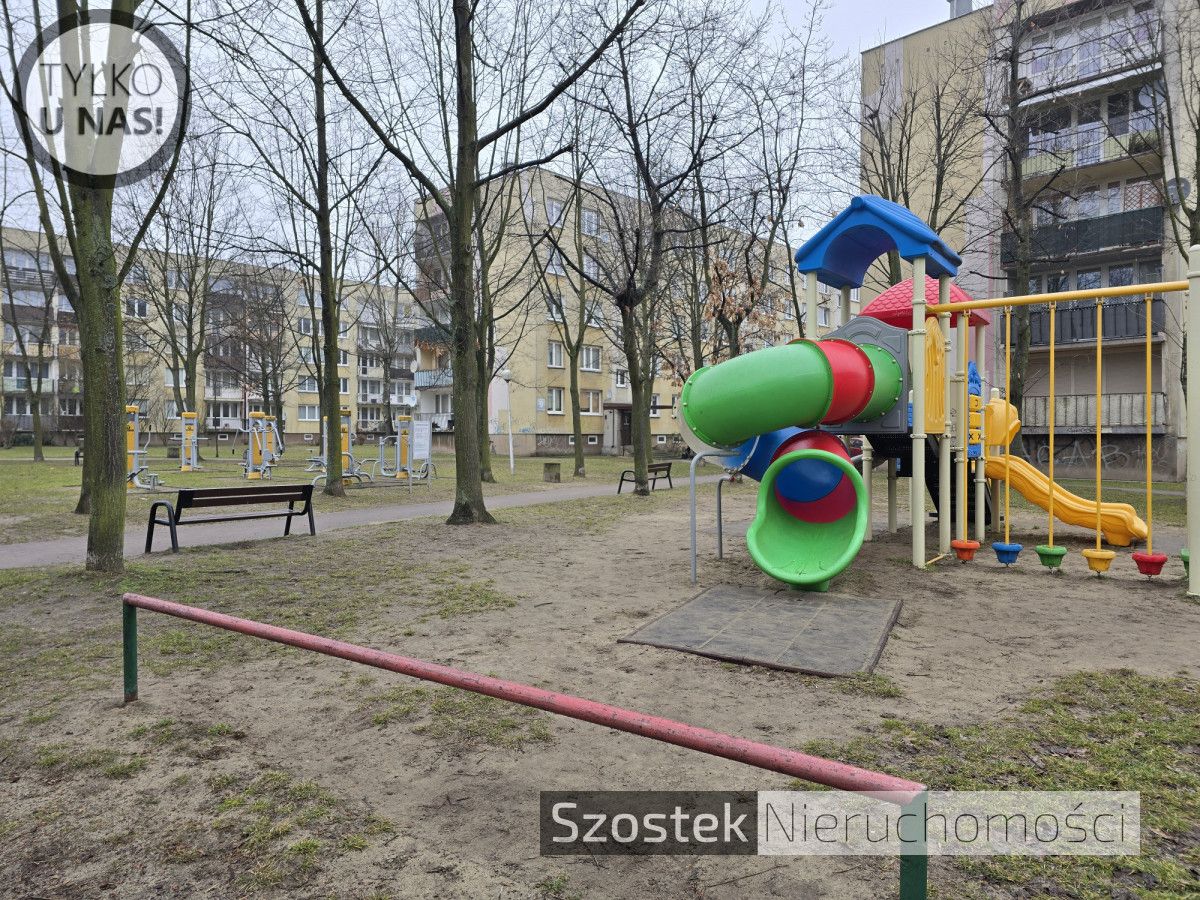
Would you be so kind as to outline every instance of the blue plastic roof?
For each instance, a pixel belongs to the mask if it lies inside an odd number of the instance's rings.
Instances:
[[[892,250],[897,250],[902,258],[908,260],[926,256],[928,276],[956,275],[962,259],[924,221],[904,207],[875,195],[863,195],[853,199],[848,208],[833,219],[797,251],[794,259],[800,272],[815,274],[820,281],[833,287],[859,287],[868,268],[878,257]]]

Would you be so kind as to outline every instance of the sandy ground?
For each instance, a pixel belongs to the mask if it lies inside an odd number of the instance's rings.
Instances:
[[[0,896],[234,896],[242,894],[236,862],[217,854],[169,864],[147,849],[145,829],[189,829],[207,801],[197,779],[249,766],[279,767],[317,781],[355,808],[395,821],[397,832],[359,852],[340,856],[305,887],[263,891],[266,896],[540,897],[730,897],[860,898],[895,895],[895,859],[646,858],[543,858],[538,855],[537,792],[555,789],[766,789],[787,787],[782,777],[570,720],[546,719],[552,741],[516,749],[446,744],[402,721],[377,725],[362,704],[364,693],[411,682],[382,672],[371,687],[360,684],[361,666],[279,650],[213,672],[185,667],[162,677],[143,670],[141,701],[121,708],[114,660],[104,662],[103,689],[62,697],[52,729],[66,739],[121,746],[132,729],[164,719],[226,722],[241,734],[234,747],[189,762],[197,778],[148,805],[146,789],[179,773],[157,761],[129,781],[95,785],[96,793],[82,798],[80,779],[22,776],[0,782],[0,805],[21,818],[56,805],[70,812],[39,829],[23,830],[0,853]],[[1199,674],[1200,607],[1184,601],[1178,560],[1157,583],[1140,578],[1125,558],[1104,581],[1088,574],[1075,551],[1063,576],[1050,576],[1032,557],[1006,570],[986,554],[969,567],[947,562],[919,574],[908,567],[908,532],[878,535],[833,587],[834,594],[900,596],[905,605],[877,669],[904,692],[897,699],[849,695],[834,681],[730,664],[617,640],[717,583],[765,586],[772,583],[752,565],[739,534],[753,514],[754,485],[734,485],[727,494],[727,558],[716,560],[712,527],[701,532],[700,585],[689,584],[686,493],[599,529],[579,529],[548,518],[500,528],[450,528],[433,522],[382,527],[380,545],[400,569],[417,557],[463,561],[517,601],[512,608],[414,625],[411,609],[399,604],[355,628],[352,640],[588,697],[793,748],[815,739],[851,740],[889,716],[949,724],[992,719],[1058,675],[1125,666],[1152,675]],[[11,606],[3,614],[20,625],[64,633],[112,612],[42,602]],[[955,896],[953,870],[934,860],[934,881]],[[549,893],[544,880],[563,872],[569,877],[564,892]]]

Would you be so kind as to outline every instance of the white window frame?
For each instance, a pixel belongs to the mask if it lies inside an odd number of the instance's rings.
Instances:
[[[618,388],[627,388],[629,384],[628,370],[617,369],[615,373],[615,386]]]
[[[660,410],[658,409],[659,401],[659,394],[653,393],[651,396],[651,407],[648,415],[652,418],[657,418],[661,416]]]
[[[319,386],[316,377],[311,375],[301,377],[298,383],[297,390],[300,393],[319,393]]]
[[[581,348],[580,365],[580,370],[586,372],[602,372],[602,351],[600,346],[596,345],[585,345]],[[594,360],[588,358],[594,356]]]
[[[581,416],[599,416],[603,414],[603,399],[600,390],[585,389],[580,391],[580,412]],[[584,395],[588,398],[588,402],[585,407],[583,400]]]
[[[318,422],[320,419],[320,408],[318,404],[300,404],[297,409],[298,421],[305,422]],[[306,415],[306,412],[311,412],[311,415]]]
[[[564,397],[564,389],[560,387],[552,387],[547,390],[546,405],[546,413],[552,415],[564,415],[563,403]]]
[[[563,343],[560,341],[549,340],[547,347],[547,368],[561,369],[565,367],[565,355]]]

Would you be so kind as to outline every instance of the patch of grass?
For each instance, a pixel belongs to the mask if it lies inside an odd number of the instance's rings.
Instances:
[[[519,749],[530,743],[550,743],[553,739],[545,714],[486,696],[450,689],[436,692],[430,704],[431,721],[417,729],[441,740],[448,740],[461,747],[484,745],[512,749]]]
[[[359,834],[345,835],[341,841],[340,845],[343,850],[352,851],[359,851],[364,850],[370,845],[365,837]]]
[[[566,873],[557,873],[545,878],[535,886],[542,898],[554,898],[554,900],[577,900],[583,896],[580,892],[569,891],[570,876]]]
[[[841,745],[821,741],[808,746],[810,751],[919,780],[938,790],[1124,790],[1141,792],[1142,852],[1139,857],[1002,857],[956,858],[953,863],[963,874],[987,885],[1039,885],[1040,896],[1109,897],[1116,886],[1133,896],[1152,898],[1192,896],[1200,892],[1200,830],[1200,753],[1200,682],[1185,677],[1153,678],[1127,670],[1081,673],[1060,679],[1049,689],[1032,696],[1016,714],[987,724],[945,727],[889,718],[874,735]]]
[[[37,767],[63,774],[92,770],[98,770],[104,777],[114,779],[127,779],[146,767],[147,761],[143,756],[125,754],[106,748],[83,748],[62,744],[37,746],[34,755],[34,762]]]
[[[372,714],[372,723],[381,726],[397,721],[408,721],[421,714],[428,693],[427,689],[402,686],[397,686],[381,693],[369,696],[363,705],[367,707],[380,707]]]
[[[860,696],[887,699],[903,697],[903,691],[892,679],[885,675],[874,673],[869,674],[860,672],[846,677],[835,679],[835,684],[841,692],[853,696]]]
[[[456,583],[440,588],[431,595],[431,602],[434,607],[433,613],[444,620],[493,610],[510,608],[516,605],[516,601],[497,590],[491,580]]]

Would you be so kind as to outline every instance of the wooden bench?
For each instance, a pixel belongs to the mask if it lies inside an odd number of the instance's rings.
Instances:
[[[177,527],[185,525],[252,519],[287,518],[284,534],[289,536],[293,517],[307,516],[311,535],[316,535],[312,506],[313,484],[279,485],[273,484],[235,487],[188,489],[179,490],[174,504],[167,501],[155,501],[150,509],[145,551],[151,553],[155,526],[164,525],[169,527],[173,552],[178,552]],[[183,510],[286,503],[288,508],[261,512],[235,512],[182,518]],[[166,518],[158,518],[159,509],[166,511]],[[296,503],[302,503],[300,509],[296,508]]]
[[[658,478],[666,478],[669,488],[673,488],[673,483],[671,479],[672,462],[662,462],[660,463],[650,463],[647,468],[647,477],[651,490],[656,489]],[[622,472],[618,487],[618,494],[620,494],[624,483],[636,483],[635,470],[627,469]]]

